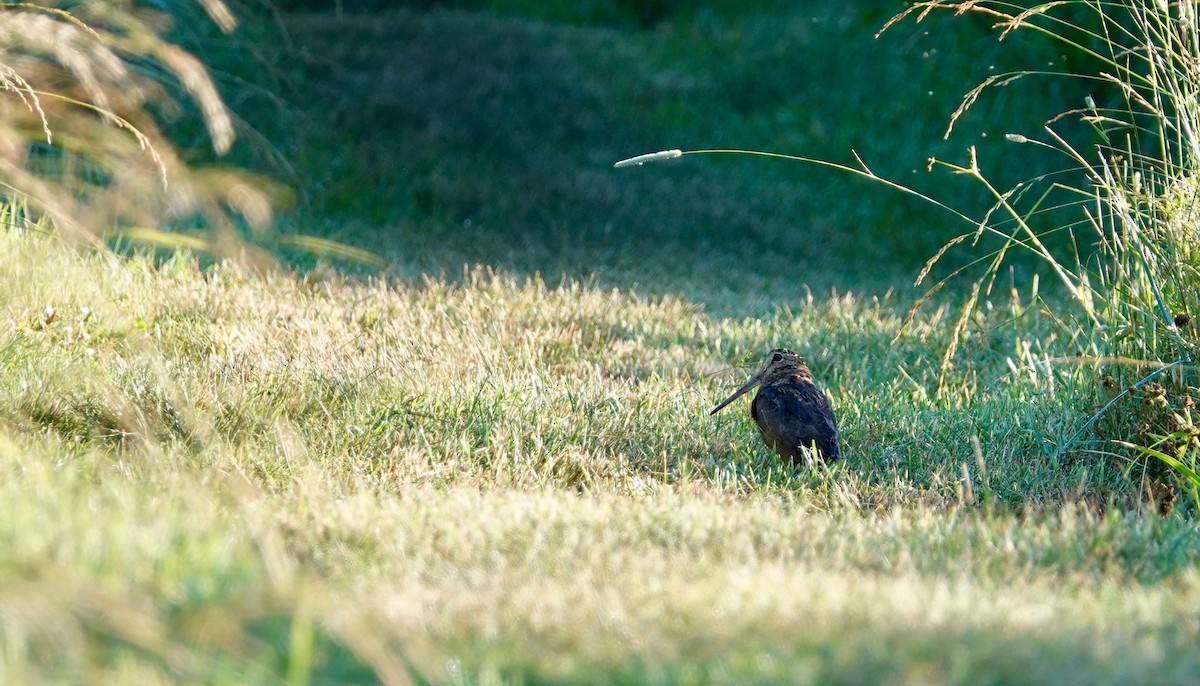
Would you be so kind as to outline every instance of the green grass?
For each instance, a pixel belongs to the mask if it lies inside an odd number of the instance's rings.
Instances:
[[[947,117],[982,74],[1025,63],[1007,54],[982,23],[932,21],[909,33],[899,29],[874,38],[889,12],[823,1],[631,31],[604,25],[561,25],[517,16],[443,9],[289,16],[285,25],[298,53],[279,58],[297,85],[289,154],[295,165],[312,173],[299,181],[301,204],[282,223],[325,234],[392,259],[401,274],[459,275],[462,264],[484,263],[518,274],[571,278],[656,294],[679,294],[729,315],[803,300],[805,288],[881,292],[910,279],[944,240],[967,228],[926,205],[855,178],[801,165],[750,160],[693,158],[651,169],[615,171],[611,163],[634,154],[665,148],[735,147],[773,150],[852,164],[854,150],[879,174],[930,192],[954,207],[982,213],[992,199],[956,175],[924,173],[930,155],[962,160],[968,145],[979,144],[998,184],[1061,167],[1060,160],[1038,149],[1003,142],[1004,132],[1034,129],[1068,103],[1081,103],[1088,91],[1069,83],[1052,83],[1028,99],[1000,89],[959,125],[952,140],[942,141]],[[1057,59],[1046,46],[1026,45],[1030,59]]]
[[[953,311],[937,308],[900,331],[904,302],[847,296],[813,298],[800,313],[741,319],[714,317],[677,298],[647,298],[573,283],[556,287],[499,273],[474,272],[458,282],[378,283],[282,274],[255,276],[223,266],[201,271],[186,257],[162,263],[80,254],[28,234],[3,236],[3,366],[0,525],[5,602],[0,677],[7,681],[278,683],[362,682],[382,675],[421,682],[820,683],[918,679],[934,682],[1187,682],[1195,670],[1198,535],[1191,518],[1158,518],[1123,463],[1078,450],[1058,458],[1052,439],[1081,424],[1098,389],[1094,371],[1042,364],[1013,375],[1023,344],[1052,336],[1053,325],[1015,298],[970,325],[948,395],[937,397],[938,359]],[[733,366],[760,356],[764,340],[805,350],[840,414],[848,460],[827,470],[792,469],[761,445],[742,406],[713,419],[705,411],[744,377]]]
[[[1074,164],[1087,183],[1072,184],[1037,176],[1009,188],[999,188],[978,168],[973,150],[970,166],[936,162],[976,181],[994,197],[996,205],[977,231],[1005,237],[1003,248],[981,260],[986,266],[973,286],[968,309],[984,284],[1001,272],[1006,254],[1015,250],[1037,256],[1074,302],[1070,314],[1078,317],[1097,354],[1126,361],[1118,367],[1119,385],[1138,392],[1144,406],[1137,423],[1111,422],[1120,444],[1154,460],[1171,472],[1194,507],[1200,507],[1200,475],[1196,474],[1200,433],[1190,413],[1195,404],[1197,340],[1191,320],[1199,280],[1194,253],[1195,169],[1200,142],[1195,133],[1200,117],[1193,94],[1200,86],[1200,25],[1191,7],[1128,0],[1104,6],[1083,2],[1060,3],[1021,13],[1007,3],[936,1],[914,4],[906,14],[921,16],[927,12],[979,13],[1007,33],[1033,32],[1089,56],[1093,69],[1060,75],[1119,93],[1100,102],[1089,96],[1083,108],[1069,111],[1031,136],[1010,133],[1006,138],[1021,145],[1054,151]],[[1075,210],[1074,221],[1039,230],[1035,222],[1046,204]],[[982,94],[1004,83],[1049,75],[1037,68],[990,76],[974,93]],[[1097,419],[1128,394],[1119,393],[1094,415]],[[1054,245],[1052,234],[1071,236],[1070,245]],[[1078,143],[1080,130],[1090,132],[1091,143]],[[955,119],[969,108],[973,94],[955,114]]]

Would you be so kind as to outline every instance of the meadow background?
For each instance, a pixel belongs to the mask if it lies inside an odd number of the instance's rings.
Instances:
[[[0,354],[0,683],[633,683],[1195,683],[1200,635],[1195,438],[1189,283],[1171,291],[1166,320],[1148,308],[1093,322],[1046,260],[1015,249],[973,299],[977,263],[1011,242],[991,232],[951,248],[921,287],[912,286],[930,256],[975,225],[921,198],[829,167],[755,157],[699,156],[617,171],[615,160],[664,148],[747,148],[859,165],[978,219],[995,201],[982,183],[928,160],[967,164],[971,147],[988,180],[1001,190],[1042,175],[1087,190],[1090,179],[1062,152],[1005,138],[1012,132],[1036,137],[1058,113],[1121,100],[1115,84],[1049,77],[992,89],[943,137],[961,96],[986,77],[1018,69],[1093,71],[1101,59],[1035,34],[998,38],[987,16],[938,14],[875,33],[906,4],[895,2],[399,2],[309,0],[230,5],[239,26],[226,33],[216,3],[80,4],[72,12],[110,29],[130,72],[122,73],[94,46],[76,51],[107,67],[81,86],[147,129],[161,168],[127,132],[95,134],[98,119],[46,104],[50,144],[19,80],[6,77],[5,184]],[[801,351],[830,395],[842,427],[845,462],[825,468],[784,464],[760,442],[744,403],[707,415],[777,345]],[[56,27],[56,43],[9,37],[2,61],[31,80],[49,63],[82,80],[62,45],[91,46],[89,34]],[[1096,249],[1077,207],[1056,208],[1061,189],[1024,215],[1056,255]],[[1169,193],[1181,263],[1190,272],[1190,185]],[[197,57],[229,111],[227,132],[196,71],[167,44]],[[1079,150],[1096,144],[1097,130],[1070,116],[1055,124]],[[1141,276],[1101,282],[1135,305]],[[929,285],[965,265],[969,270],[919,304]],[[6,5],[0,19],[18,23],[29,7]],[[1146,447],[1178,456],[1176,469]]]

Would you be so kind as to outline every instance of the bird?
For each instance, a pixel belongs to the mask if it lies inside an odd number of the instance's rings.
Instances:
[[[794,462],[804,459],[806,454],[819,455],[826,463],[840,459],[839,433],[835,417],[827,394],[815,385],[811,372],[804,359],[794,352],[785,348],[778,348],[771,351],[760,371],[710,412],[710,417],[756,386],[760,387],[751,404],[750,411],[764,442],[781,456]]]

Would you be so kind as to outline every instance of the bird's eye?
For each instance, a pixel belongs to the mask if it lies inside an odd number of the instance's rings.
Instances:
[[[779,353],[775,353],[772,358],[772,362],[778,362],[782,360],[783,356]]]

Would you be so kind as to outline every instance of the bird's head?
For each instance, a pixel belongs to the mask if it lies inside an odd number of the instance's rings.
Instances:
[[[793,351],[783,348],[777,348],[770,353],[761,369],[745,384],[711,411],[710,415],[716,413],[728,405],[737,398],[759,385],[770,385],[796,379],[812,381],[811,374],[804,360]]]
[[[804,359],[794,352],[784,348],[777,348],[769,354],[759,375],[761,384],[768,385],[773,383],[795,379],[811,380],[811,373]]]

